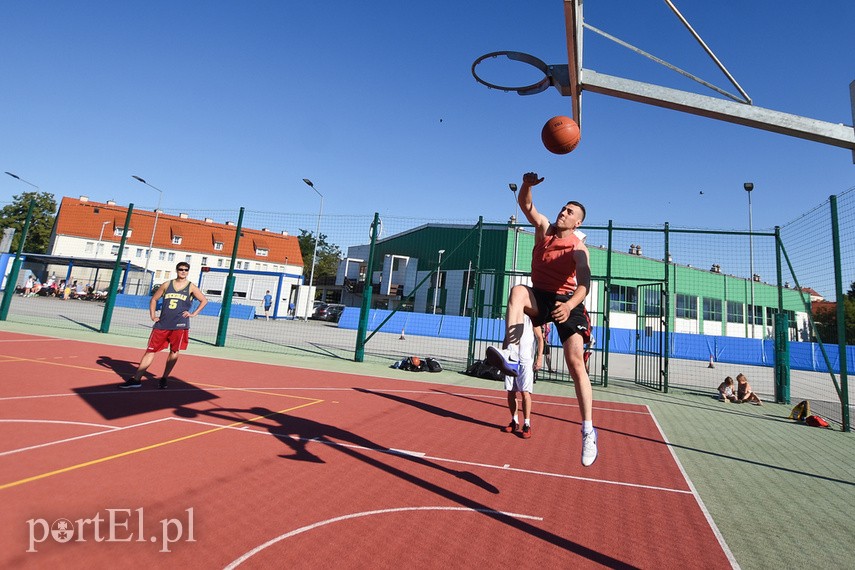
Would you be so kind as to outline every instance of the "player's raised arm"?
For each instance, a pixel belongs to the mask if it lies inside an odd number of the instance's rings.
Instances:
[[[544,215],[540,214],[533,203],[532,194],[532,187],[537,185],[545,179],[533,172],[529,172],[523,175],[523,181],[518,196],[518,203],[527,220],[538,230],[545,232],[549,225],[549,221]]]

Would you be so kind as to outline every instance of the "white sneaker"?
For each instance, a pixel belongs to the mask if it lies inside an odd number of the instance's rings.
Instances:
[[[519,376],[519,365],[518,358],[514,360],[512,352],[508,349],[504,349],[500,350],[492,346],[487,348],[485,359],[487,363],[500,370],[503,374],[514,377]]]
[[[593,464],[596,459],[598,454],[597,443],[597,433],[595,429],[587,435],[583,434],[582,443],[582,464],[587,467]]]

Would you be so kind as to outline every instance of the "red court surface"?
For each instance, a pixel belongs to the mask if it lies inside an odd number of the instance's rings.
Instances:
[[[13,568],[191,567],[196,568],[466,568],[522,565],[533,568],[729,568],[735,564],[646,407],[595,401],[595,423],[599,428],[600,456],[590,469],[580,466],[580,421],[575,399],[534,395],[531,440],[499,431],[509,418],[502,389],[481,389],[319,371],[183,355],[167,390],[157,390],[153,378],[136,390],[117,390],[115,385],[134,370],[143,350],[0,332],[0,567]],[[151,370],[160,374],[165,356],[160,354]]]

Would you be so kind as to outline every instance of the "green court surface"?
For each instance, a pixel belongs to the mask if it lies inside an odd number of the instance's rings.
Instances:
[[[791,406],[766,403],[763,407],[720,403],[711,394],[676,390],[664,394],[614,380],[608,388],[594,387],[596,424],[596,403],[608,401],[648,405],[741,569],[797,567],[847,568],[853,566],[852,541],[855,531],[855,438],[854,434],[799,425],[787,419]],[[357,363],[337,357],[287,356],[191,343],[189,354],[397,379],[503,390],[501,383],[471,378],[450,369],[438,374],[404,372],[373,363]],[[43,335],[113,345],[138,347],[142,355],[144,341],[137,338],[2,322],[0,330]],[[536,383],[532,423],[537,425],[537,394],[573,396],[572,386],[564,383]],[[680,529],[661,528],[662,541],[679,540]],[[609,448],[601,446],[598,462],[609,461]],[[162,354],[150,371],[157,373],[163,368]],[[507,420],[504,415],[496,419],[497,425]],[[596,524],[597,514],[591,513],[591,524]],[[175,372],[180,375],[180,361]]]

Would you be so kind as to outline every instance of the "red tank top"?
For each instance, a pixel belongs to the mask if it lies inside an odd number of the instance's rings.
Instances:
[[[532,257],[532,270],[531,277],[533,286],[538,289],[561,294],[571,294],[577,288],[576,273],[576,265],[574,254],[581,241],[572,233],[569,237],[560,238],[554,235],[548,235],[534,246]]]

